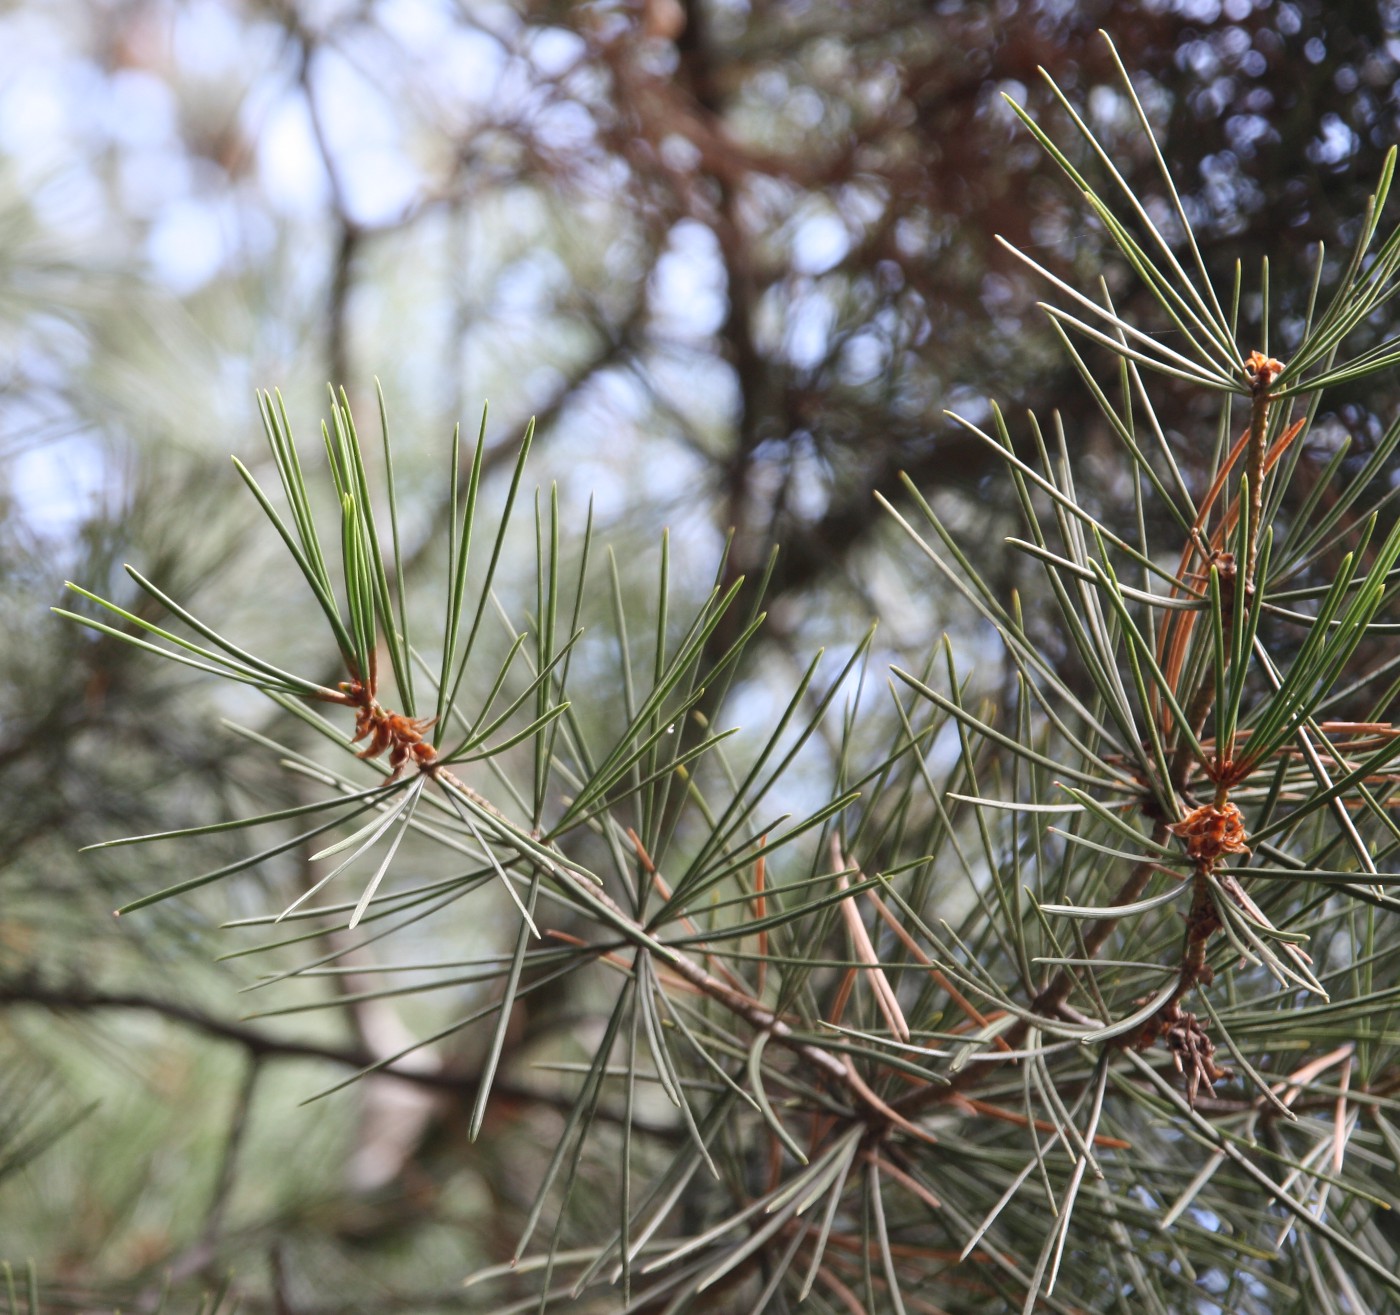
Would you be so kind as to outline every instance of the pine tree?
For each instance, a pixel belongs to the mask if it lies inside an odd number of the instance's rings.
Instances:
[[[1146,317],[1120,315],[1110,277],[1080,288],[1047,271],[1049,325],[1114,441],[1110,465],[1053,416],[954,418],[994,458],[1022,513],[1015,589],[979,567],[982,545],[911,482],[885,505],[927,562],[926,590],[952,593],[978,622],[982,643],[946,641],[916,671],[884,666],[873,629],[829,665],[814,657],[760,730],[731,726],[726,692],[764,617],[722,562],[701,605],[677,615],[669,545],[658,549],[654,596],[638,605],[585,525],[565,527],[556,490],[526,498],[528,430],[502,508],[482,505],[485,439],[444,452],[452,494],[439,601],[410,598],[386,407],[378,445],[362,442],[345,393],[332,396],[323,465],[298,445],[279,397],[261,407],[280,490],[239,473],[308,589],[327,676],[252,652],[136,568],[139,607],[78,586],[69,616],[109,639],[267,695],[285,715],[283,737],[234,731],[280,758],[306,792],[292,805],[107,843],[250,837],[233,858],[130,899],[121,915],[256,871],[277,891],[280,856],[308,851],[316,880],[239,926],[265,929],[266,990],[331,973],[366,974],[365,955],[402,945],[404,981],[353,992],[351,1001],[464,989],[477,1004],[453,1023],[359,1066],[446,1087],[466,1111],[463,1135],[488,1154],[530,1012],[576,1008],[578,1034],[537,1059],[558,1078],[559,1134],[524,1163],[531,1196],[511,1220],[514,1252],[472,1277],[483,1310],[1362,1311],[1388,1309],[1400,1284],[1389,1208],[1400,1163],[1390,1005],[1400,979],[1395,923],[1396,666],[1386,652],[1400,547],[1387,479],[1400,419],[1361,460],[1305,457],[1323,395],[1396,365],[1400,342],[1377,329],[1400,272],[1400,230],[1377,241],[1396,156],[1392,151],[1347,261],[1320,256],[1305,315],[1275,317],[1267,267],[1214,281],[1164,160],[1157,195],[1136,192],[1066,96],[1067,137],[1020,113],[1151,303]],[[414,958],[415,931],[500,896],[514,913],[510,952],[441,964]],[[1183,394],[1213,399],[1219,422],[1186,461],[1170,412]],[[475,1048],[471,1083],[413,1064],[421,1045],[461,1035]],[[500,570],[521,549],[534,555],[533,597],[498,597]],[[1119,94],[1150,142],[1152,128],[1125,72]]]

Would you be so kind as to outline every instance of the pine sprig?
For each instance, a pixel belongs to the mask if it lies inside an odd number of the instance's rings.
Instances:
[[[589,1022],[529,1073],[555,1081],[563,1129],[540,1156],[509,1267],[480,1272],[501,1310],[564,1308],[615,1286],[623,1309],[986,1310],[1195,1309],[1207,1295],[1223,1308],[1341,1309],[1331,1287],[1344,1277],[1348,1309],[1383,1309],[1396,1301],[1398,1249],[1382,1219],[1400,1156],[1393,1093],[1400,1081],[1395,959],[1400,730],[1389,720],[1397,659],[1384,656],[1400,574],[1400,527],[1382,477],[1400,441],[1397,423],[1356,471],[1329,460],[1326,492],[1293,487],[1320,393],[1400,361],[1394,338],[1347,356],[1353,334],[1395,295],[1400,233],[1372,248],[1395,167],[1392,152],[1339,285],[1310,288],[1307,325],[1287,362],[1270,356],[1268,262],[1260,262],[1259,322],[1242,326],[1243,271],[1215,280],[1122,65],[1123,94],[1157,161],[1171,222],[1160,222],[1067,96],[1051,83],[1071,140],[1016,111],[1108,234],[1153,311],[1153,325],[1022,256],[1054,289],[1049,324],[1112,437],[1126,505],[1085,489],[1081,454],[1058,420],[956,422],[995,457],[1019,513],[1020,594],[979,570],[980,548],[909,481],[893,515],[928,579],[978,618],[985,643],[970,662],[952,640],[885,673],[873,628],[829,660],[803,660],[758,729],[727,726],[764,605],[723,566],[696,597],[679,585],[667,537],[645,602],[629,597],[615,561],[595,549],[591,509],[574,532],[555,488],[522,497],[531,432],[521,442],[494,525],[489,524],[485,418],[470,455],[451,437],[443,598],[411,608],[385,405],[380,460],[363,448],[345,393],[333,394],[318,467],[301,457],[280,397],[260,401],[281,503],[237,467],[309,591],[344,679],[326,685],[249,651],[135,570],[140,611],[80,588],[70,617],[142,651],[264,692],[289,730],[242,731],[318,797],[256,814],[106,842],[154,844],[259,827],[256,851],[131,900],[122,913],[301,857],[301,884],[280,907],[233,924],[270,939],[233,952],[264,968],[265,1015],[469,990],[471,1005],[321,1094],[448,1038],[478,1047],[468,1133],[490,1138],[493,1093],[515,1076],[518,1019],[564,990]],[[500,952],[427,960],[410,949],[378,970],[403,977],[311,1004],[273,999],[288,978],[341,980],[362,951],[409,945],[449,915],[483,907],[512,911]],[[1205,471],[1171,449],[1168,408],[1186,386],[1221,406]],[[504,599],[512,521],[528,505],[532,588]],[[325,480],[337,524],[317,525],[311,477]]]

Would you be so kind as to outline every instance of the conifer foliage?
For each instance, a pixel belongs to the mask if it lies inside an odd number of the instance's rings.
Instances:
[[[502,557],[518,548],[529,433],[500,512],[482,505],[483,442],[443,453],[454,492],[440,603],[405,597],[388,419],[379,445],[362,442],[344,395],[333,396],[323,464],[298,444],[278,397],[263,399],[279,491],[239,472],[308,587],[336,676],[303,676],[247,649],[132,568],[150,607],[126,608],[79,587],[70,618],[181,665],[264,692],[310,740],[268,744],[317,794],[291,809],[109,843],[150,843],[217,828],[253,837],[235,862],[149,891],[123,915],[308,849],[315,881],[261,918],[269,955],[303,942],[307,956],[284,979],[401,942],[498,885],[515,917],[512,951],[492,961],[415,965],[415,993],[471,982],[483,1003],[451,1027],[483,1038],[468,1133],[483,1140],[518,1010],[565,987],[601,1004],[587,1047],[552,1059],[570,1083],[557,1141],[541,1157],[511,1255],[471,1277],[484,1309],[816,1311],[1367,1311],[1394,1308],[1400,1257],[1389,1209],[1400,1173],[1400,973],[1394,623],[1400,537],[1388,483],[1400,418],[1362,459],[1305,456],[1323,394],[1400,362],[1400,341],[1382,330],[1400,270],[1400,234],[1379,231],[1396,159],[1392,151],[1348,260],[1321,253],[1306,316],[1274,320],[1267,268],[1211,273],[1164,160],[1153,197],[1133,192],[1074,105],[1061,96],[1066,132],[1020,116],[1152,300],[1151,323],[1120,317],[1106,282],[1078,288],[1045,270],[1048,321],[1113,438],[1115,474],[1082,495],[1084,440],[1050,417],[956,419],[995,456],[1024,516],[1019,591],[1008,592],[912,482],[886,504],[923,556],[929,591],[953,591],[997,638],[1007,677],[996,701],[951,640],[916,670],[878,670],[871,633],[834,665],[813,660],[766,726],[729,727],[725,695],[762,613],[729,616],[741,589],[725,576],[695,612],[677,618],[664,542],[649,615],[627,601],[588,526],[566,529],[550,492],[524,514],[537,564],[533,598],[497,597]],[[1219,399],[1216,432],[1183,438],[1165,408],[1186,387]],[[1117,95],[1152,137],[1125,71]],[[804,766],[815,755],[829,768],[821,798]],[[371,1067],[409,1067],[403,1051]]]

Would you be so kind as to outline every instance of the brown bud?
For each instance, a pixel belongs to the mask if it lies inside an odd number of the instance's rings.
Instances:
[[[1186,815],[1181,821],[1170,825],[1168,829],[1185,840],[1188,854],[1197,862],[1215,865],[1224,854],[1250,852],[1242,816],[1238,808],[1231,801],[1219,805],[1213,804],[1202,805]]]

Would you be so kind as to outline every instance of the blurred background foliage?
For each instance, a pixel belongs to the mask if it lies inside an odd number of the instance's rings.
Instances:
[[[217,924],[264,910],[260,881],[297,883],[297,863],[114,923],[114,904],[244,852],[235,841],[183,848],[165,870],[143,850],[78,856],[83,843],[298,799],[273,759],[221,727],[230,714],[267,730],[266,714],[46,616],[67,576],[134,606],[124,560],[299,670],[334,672],[333,656],[299,628],[307,600],[277,571],[226,454],[261,463],[254,387],[281,387],[306,439],[334,380],[370,426],[378,376],[398,440],[409,580],[432,584],[442,565],[447,440],[490,397],[488,495],[497,501],[526,418],[540,420],[530,481],[559,484],[567,523],[581,523],[588,497],[629,592],[650,588],[660,530],[670,528],[677,588],[702,598],[733,527],[725,573],[755,579],[782,544],[768,587],[769,622],[738,675],[739,720],[763,723],[818,644],[845,656],[878,613],[881,653],[917,667],[943,630],[974,655],[986,636],[930,583],[873,502],[902,469],[992,553],[1015,519],[988,455],[943,415],[1060,408],[1077,458],[1091,472],[1106,435],[1033,305],[1040,294],[995,234],[1082,283],[1102,272],[1125,298],[1102,239],[1004,105],[1001,92],[1056,120],[1036,67],[1048,68],[1149,197],[1158,187],[1094,32],[1109,29],[1153,120],[1213,269],[1270,258],[1277,323],[1303,310],[1318,241],[1342,258],[1399,119],[1400,5],[1254,0],[862,0],[6,0],[0,7],[0,782],[0,1253],[34,1261],[55,1309],[153,1308],[166,1276],[191,1291],[233,1269],[247,1311],[473,1310],[462,1274],[507,1255],[568,1089],[529,1069],[588,1020],[586,999],[537,999],[521,1013],[486,1134],[470,1148],[464,1136],[478,1042],[467,1034],[419,1055],[420,1082],[368,1081],[304,1110],[297,1101],[469,1010],[472,988],[285,1019],[244,1021],[250,980]],[[1360,463],[1400,403],[1385,377],[1330,392],[1295,490],[1344,433]],[[498,952],[514,935],[475,905],[412,947],[425,959]],[[1182,464],[1209,460],[1216,416],[1188,397],[1158,403]],[[352,976],[317,979],[276,1002],[356,990]],[[1106,472],[1102,488],[1081,477],[1096,515],[1122,496]],[[506,599],[533,571],[507,561]]]

